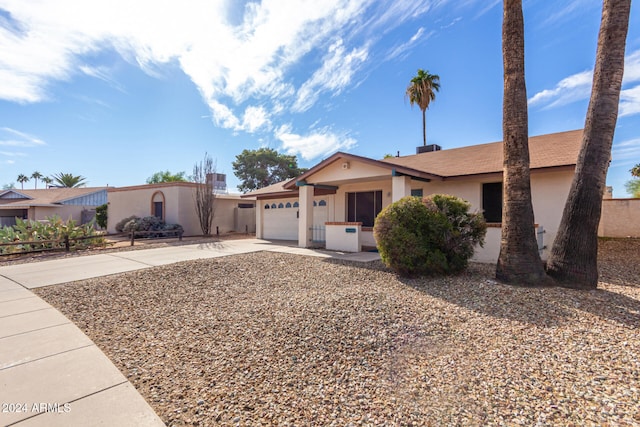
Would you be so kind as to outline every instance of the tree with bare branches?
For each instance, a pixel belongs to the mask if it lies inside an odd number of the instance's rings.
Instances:
[[[204,159],[194,165],[193,174],[193,180],[197,185],[195,189],[195,200],[196,210],[203,235],[210,236],[215,212],[215,207],[216,195],[214,191],[214,184],[213,175],[216,171],[216,167],[212,158],[205,152]]]

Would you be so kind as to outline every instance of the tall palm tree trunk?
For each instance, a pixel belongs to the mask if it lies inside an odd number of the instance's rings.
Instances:
[[[496,278],[511,284],[527,286],[545,284],[547,279],[539,253],[535,234],[534,217],[531,196],[528,139],[528,121],[527,100],[524,67],[524,21],[521,0],[504,0],[503,33],[504,96],[503,103],[503,153],[504,157],[503,172],[503,202],[502,231],[500,251],[496,269]]]
[[[424,109],[422,110],[423,126],[423,145],[426,146],[426,109]]]
[[[586,118],[582,144],[574,177],[561,222],[547,265],[547,272],[563,286],[581,289],[596,289],[598,281],[597,256],[597,231],[601,215],[602,200],[605,187],[606,177],[617,118],[620,92],[623,79],[625,46],[629,21],[631,0],[604,0],[593,81],[592,91]]]

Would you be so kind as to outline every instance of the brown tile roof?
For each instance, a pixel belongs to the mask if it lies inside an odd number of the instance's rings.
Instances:
[[[381,161],[407,167],[445,177],[464,176],[499,172],[503,171],[503,145],[501,141],[497,142],[444,150],[408,156],[387,158]],[[583,130],[576,130],[531,137],[529,139],[530,161],[530,168],[534,169],[576,165],[582,139]]]
[[[38,206],[56,205],[68,200],[80,197],[107,189],[104,187],[84,187],[82,188],[60,188],[38,189],[31,189],[27,190],[15,189],[0,191],[0,207]],[[2,198],[2,195],[12,192],[20,194],[28,197],[24,198],[14,199]]]
[[[265,195],[279,195],[281,194],[284,198],[288,195],[297,194],[297,189],[285,189],[285,184],[289,183],[292,179],[286,180],[250,192],[241,196],[241,197],[245,198],[254,197],[258,197]]]

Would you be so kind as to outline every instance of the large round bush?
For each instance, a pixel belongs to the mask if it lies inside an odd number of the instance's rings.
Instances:
[[[462,199],[448,195],[433,195],[421,200],[415,197],[406,197],[386,207],[377,217],[374,227],[374,235],[383,262],[398,273],[405,276],[454,273],[466,268],[468,261],[473,255],[475,244],[483,244],[486,231],[486,224],[481,214],[469,213],[470,204]]]

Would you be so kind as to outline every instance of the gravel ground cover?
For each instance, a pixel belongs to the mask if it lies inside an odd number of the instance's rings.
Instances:
[[[465,274],[444,278],[400,279],[379,263],[357,264],[267,252],[188,262],[35,290],[87,333],[139,390],[167,425],[390,425],[555,425],[640,426],[640,240],[601,241],[601,282],[597,291],[578,291],[559,288],[522,289],[495,283],[492,265],[472,264]]]

